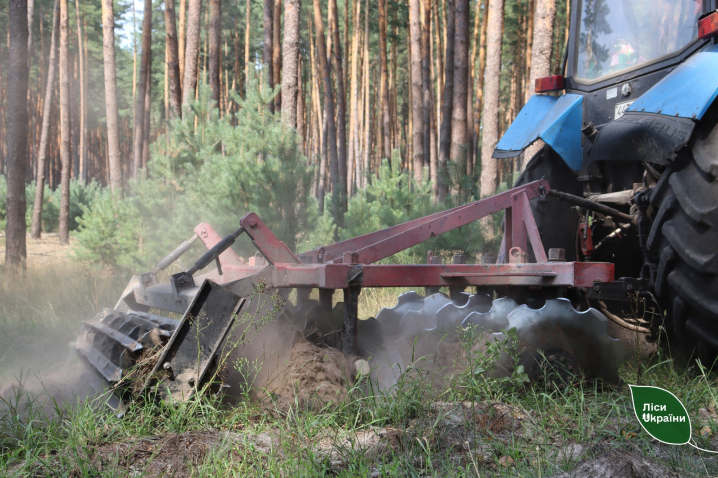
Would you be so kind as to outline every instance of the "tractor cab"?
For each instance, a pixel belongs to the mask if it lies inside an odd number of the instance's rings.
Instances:
[[[572,0],[570,30],[562,75],[538,79],[536,83],[536,94],[524,107],[497,146],[493,157],[504,158],[516,156],[539,137],[552,148],[578,177],[583,186],[584,195],[627,189],[640,180],[643,172],[639,157],[627,159],[632,165],[601,164],[618,160],[605,148],[599,148],[602,157],[598,157],[593,146],[603,127],[622,118],[629,111],[636,110],[636,101],[697,54],[709,48],[713,43],[707,31],[699,35],[699,21],[710,31],[711,12],[715,17],[716,0]],[[710,78],[710,89],[714,90],[711,75],[702,78],[695,67],[690,72],[683,72],[682,80],[691,79],[686,83],[672,82],[669,87],[675,91],[682,89],[685,97],[693,96],[692,85]],[[661,114],[666,112],[661,105],[665,98],[661,97],[637,110]],[[696,119],[694,111],[679,107],[680,111],[671,111],[671,117]],[[717,60],[704,55],[698,69]],[[711,103],[713,91],[702,96],[703,103]],[[606,134],[610,141],[616,143],[614,135]],[[674,101],[685,103],[684,97]]]

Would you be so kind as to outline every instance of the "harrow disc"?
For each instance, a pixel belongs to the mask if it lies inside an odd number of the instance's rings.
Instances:
[[[590,378],[601,378],[610,383],[619,383],[618,368],[625,359],[625,352],[620,340],[611,338],[607,332],[607,318],[594,308],[582,312],[575,310],[568,299],[550,299],[541,309],[532,309],[524,305],[517,308],[508,315],[508,328],[515,328],[518,341],[519,360],[532,381],[566,382],[570,376],[581,375]]]
[[[611,383],[618,383],[618,368],[624,360],[624,351],[620,341],[607,335],[607,318],[595,309],[582,312],[575,310],[568,299],[550,299],[541,309],[532,309],[525,305],[518,306],[513,299],[503,298],[491,301],[489,296],[484,294],[470,295],[466,301],[454,302],[442,294],[434,294],[424,299],[413,292],[400,296],[396,307],[382,310],[377,316],[376,321],[385,338],[382,344],[369,349],[378,355],[401,355],[404,363],[409,363],[420,354],[434,355],[433,363],[447,362],[441,355],[457,350],[454,344],[458,341],[458,328],[473,325],[482,333],[492,333],[492,340],[506,340],[502,330],[515,328],[518,341],[519,364],[523,366],[532,381],[565,380],[574,375],[581,375],[591,378],[599,377]],[[510,370],[513,364],[507,355],[500,360],[499,369]]]

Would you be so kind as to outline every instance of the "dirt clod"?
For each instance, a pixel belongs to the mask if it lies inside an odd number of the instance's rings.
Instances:
[[[331,347],[320,347],[311,343],[302,341],[294,345],[284,377],[284,384],[277,392],[278,398],[276,402],[279,409],[284,411],[292,407],[317,410],[328,404],[337,405],[347,399],[348,389],[351,385],[351,376],[348,372],[347,360],[341,352]]]

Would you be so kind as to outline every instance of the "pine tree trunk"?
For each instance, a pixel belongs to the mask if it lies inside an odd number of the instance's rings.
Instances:
[[[381,100],[383,144],[382,158],[391,159],[391,122],[389,96],[388,73],[387,44],[387,0],[378,0],[379,18],[379,41],[380,63],[380,89],[382,96]]]
[[[477,157],[476,162],[480,162],[480,158],[478,149],[478,145],[480,134],[480,128],[482,117],[483,98],[484,76],[486,60],[486,44],[488,20],[488,9],[487,0],[482,0],[483,7],[482,11],[481,28],[479,44],[479,61],[476,88],[476,94],[474,108],[474,150]]]
[[[164,13],[168,54],[168,60],[167,65],[169,84],[169,95],[171,110],[171,116],[177,118],[181,117],[181,103],[182,99],[181,88],[180,60],[178,52],[179,48],[178,43],[175,16],[175,4],[174,0],[165,0],[165,9]],[[186,0],[180,0],[183,5]]]
[[[136,17],[135,4],[133,0],[132,7],[133,29],[132,35],[133,43],[133,60],[132,83],[132,113],[133,125],[135,118],[134,119],[135,112],[136,97],[137,79],[137,36]]]
[[[536,0],[528,0],[528,26],[526,38],[526,47],[525,49],[527,60],[525,67],[525,76],[530,84],[530,79],[532,66],[534,31],[535,18],[536,14],[535,3]],[[525,93],[525,97],[524,102],[528,102],[530,96],[528,88]]]
[[[297,66],[297,94],[293,96],[296,104],[296,129],[301,152],[305,150],[307,133],[306,126],[306,120],[305,116],[306,112],[305,95],[302,74],[302,61],[301,54],[298,53]],[[287,21],[285,16],[285,26]]]
[[[355,0],[353,14],[353,29],[351,49],[351,72],[350,77],[351,81],[350,98],[350,116],[349,139],[348,162],[348,168],[353,179],[349,181],[348,188],[348,193],[351,197],[356,191],[359,178],[356,172],[358,121],[358,105],[359,83],[358,73],[359,51],[359,43],[361,11],[361,0]]]
[[[429,152],[424,150],[423,88],[422,55],[421,41],[422,33],[420,11],[420,0],[409,0],[410,25],[411,57],[412,122],[413,130],[412,136],[413,164],[413,174],[415,179],[420,182],[422,180],[425,154]]]
[[[198,60],[200,36],[201,8],[201,0],[188,0],[189,2],[186,37],[184,70],[184,74],[182,86],[182,94],[183,98],[182,103],[185,108],[194,100],[198,76]]]
[[[179,23],[177,32],[178,42],[178,51],[179,77],[180,90],[184,79],[185,58],[186,36],[186,26],[187,0],[180,0],[179,13]]]
[[[451,149],[450,156],[452,160],[463,163],[466,159],[466,146],[468,141],[467,128],[468,69],[469,49],[469,19],[468,0],[455,0],[455,28],[454,51],[454,83],[451,134]]]
[[[364,40],[364,51],[363,82],[362,82],[364,90],[362,100],[363,110],[362,124],[363,122],[363,133],[364,133],[360,150],[362,156],[357,158],[357,169],[361,183],[360,188],[364,190],[370,181],[369,158],[370,152],[369,141],[371,129],[369,91],[370,93],[369,64],[369,10],[370,0],[366,0],[365,11]]]
[[[266,71],[269,88],[273,88],[273,14],[274,0],[264,0],[263,11],[263,53],[262,62]],[[272,101],[269,105],[270,112],[274,113],[274,104]]]
[[[552,50],[552,43],[554,24],[556,13],[556,0],[537,0],[536,12],[533,31],[533,43],[531,59],[531,74],[529,83],[527,86],[527,97],[530,98],[535,92],[535,80],[550,75],[550,62]]]
[[[86,153],[85,149],[86,135],[86,97],[85,82],[86,68],[84,58],[82,53],[83,49],[83,35],[81,27],[80,6],[80,0],[75,0],[77,31],[78,44],[79,78],[80,102],[80,110],[78,148],[79,176],[80,181],[84,183],[86,180],[86,175],[84,166]]]
[[[343,59],[342,44],[340,40],[339,27],[339,18],[336,0],[329,0],[333,7],[332,25],[331,30],[334,45],[333,52],[334,64],[336,65],[337,101],[337,135],[338,157],[338,169],[341,195],[340,200],[342,210],[346,212],[348,192],[347,183],[348,178],[347,161],[346,115],[346,98],[343,67]]]
[[[555,0],[537,0],[536,11],[533,27],[533,44],[531,52],[530,76],[526,91],[526,101],[535,94],[535,83],[536,79],[550,75],[550,64],[552,49],[552,43],[554,24],[556,12],[556,4]],[[529,158],[533,157],[542,147],[542,141],[537,141],[527,148],[523,154],[524,157]]]
[[[486,60],[483,114],[482,112],[483,124],[481,155],[482,169],[481,173],[480,194],[484,197],[494,194],[496,190],[497,166],[497,160],[491,157],[498,140],[499,93],[502,49],[502,40],[504,0],[489,0]]]
[[[10,274],[21,273],[25,270],[26,250],[26,205],[25,184],[28,130],[27,96],[29,71],[28,64],[28,19],[27,1],[9,1],[8,14],[8,70],[13,73],[8,76],[6,96],[7,102],[5,140],[7,147],[6,165],[7,179],[6,241],[5,260],[6,268]]]
[[[58,232],[60,244],[69,244],[69,204],[70,196],[69,191],[71,171],[71,139],[70,106],[69,41],[69,9],[68,0],[60,0],[60,109],[61,143],[60,153],[62,166],[61,173],[61,197]]]
[[[57,57],[56,53],[59,33],[59,0],[55,0],[55,5],[53,13],[53,26],[50,49],[50,53],[43,107],[42,127],[38,152],[37,167],[36,190],[33,211],[31,237],[35,239],[40,239],[42,227],[42,209],[44,198],[44,194],[46,163],[50,124],[51,117],[52,97],[54,86]]]
[[[221,0],[210,0],[209,3],[210,26],[209,31],[209,84],[211,92],[211,98],[217,108],[220,108],[220,101],[221,91],[220,84],[221,62]]]
[[[321,67],[323,79],[325,106],[326,113],[325,116],[327,134],[325,139],[328,145],[330,178],[333,193],[332,198],[334,205],[334,211],[335,218],[339,224],[343,224],[343,218],[342,209],[339,202],[339,197],[341,189],[341,181],[339,175],[339,161],[337,147],[337,137],[334,110],[334,98],[329,65],[327,59],[327,50],[325,41],[320,0],[313,0],[314,16],[314,21],[316,33],[317,53]]]
[[[251,25],[250,21],[251,17],[251,9],[250,0],[246,0],[246,12],[245,35],[244,55],[245,67],[244,73],[245,75],[245,98],[250,85],[249,68],[250,70],[250,39]]]
[[[451,158],[451,132],[453,108],[454,66],[455,28],[455,10],[453,0],[449,0],[447,10],[445,11],[446,25],[446,51],[444,59],[444,84],[442,110],[442,120],[440,129],[439,160],[439,168],[442,173],[446,174],[447,170],[447,163]],[[448,192],[448,185],[440,181],[439,194],[439,201],[444,201]]]
[[[475,113],[473,107],[474,88],[476,77],[476,64],[480,31],[481,8],[484,1],[480,0],[476,2],[476,9],[472,33],[471,48],[469,67],[467,105],[467,174],[471,177],[473,177],[475,158],[476,153],[474,147],[475,142],[474,131]]]
[[[145,121],[144,117],[145,109],[145,98],[147,89],[149,85],[147,81],[148,75],[147,73],[151,65],[151,43],[152,21],[152,0],[145,0],[144,4],[142,34],[140,66],[139,83],[137,96],[135,104],[135,116],[133,140],[133,177],[137,180],[143,163],[144,137],[145,137],[144,130]]]
[[[104,82],[107,132],[107,144],[109,167],[109,181],[112,191],[117,194],[122,194],[122,166],[120,152],[118,108],[116,85],[114,22],[113,0],[102,0],[104,77]]]
[[[239,23],[238,17],[235,17],[234,28],[234,42],[233,46],[234,52],[234,76],[232,86],[232,90],[241,95],[243,88],[242,83],[240,55],[240,38],[238,25]],[[230,110],[231,113],[236,113],[238,106],[237,102],[232,102]],[[235,125],[236,117],[232,117],[233,125]]]
[[[424,144],[424,165],[429,168],[430,174],[432,168],[431,161],[436,159],[431,147],[431,110],[433,106],[431,102],[431,86],[430,63],[430,32],[431,18],[430,14],[431,0],[422,0],[422,6],[421,10],[422,18],[421,50],[422,64],[422,100],[423,106],[422,110],[423,122]],[[436,179],[430,175],[429,180]]]
[[[146,175],[146,167],[150,159],[150,153],[149,149],[151,126],[151,118],[150,114],[151,108],[151,62],[146,73],[145,101],[144,102],[144,112],[143,116],[144,120],[142,143],[142,158],[141,169],[144,175]]]
[[[27,0],[27,14],[28,32],[27,57],[28,67],[30,67],[32,59],[33,35],[33,29],[34,7],[34,0]],[[41,17],[40,23],[42,23],[42,19]],[[41,6],[41,13],[42,11],[42,4]]]
[[[298,95],[301,71],[299,67],[299,52],[301,0],[285,0],[284,7],[284,33],[282,49],[282,63],[284,71],[282,77],[282,97],[283,107],[281,111],[283,123],[287,128],[298,129]]]
[[[276,0],[273,9],[273,27],[272,31],[273,35],[272,46],[273,51],[272,55],[273,61],[273,79],[272,86],[281,85],[282,66],[281,47],[281,22],[282,4],[281,0]],[[281,90],[274,99],[275,107],[275,112],[281,112]]]

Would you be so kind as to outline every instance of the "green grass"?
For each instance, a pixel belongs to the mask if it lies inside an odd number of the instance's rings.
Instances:
[[[430,386],[437,371],[424,371],[418,359],[417,366],[388,393],[354,388],[347,402],[333,409],[281,412],[269,404],[247,399],[230,408],[211,395],[197,396],[185,403],[132,402],[121,418],[98,399],[68,407],[44,403],[42,397],[6,396],[0,407],[0,476],[62,476],[85,477],[174,476],[164,465],[181,467],[176,476],[548,476],[573,469],[577,462],[615,448],[640,454],[684,476],[717,476],[717,458],[686,446],[674,447],[659,444],[643,432],[634,416],[628,387],[606,388],[592,382],[578,382],[564,389],[526,387],[519,380],[497,381],[466,372],[456,377],[444,377],[448,387],[437,391]],[[113,304],[126,280],[110,273],[69,266],[63,269],[31,271],[23,282],[3,281],[0,296],[0,370],[4,380],[37,350],[47,349],[52,342],[60,342],[66,349],[78,330],[80,320],[90,318],[99,307]],[[696,444],[705,448],[718,450],[718,442],[700,435],[699,409],[716,406],[717,378],[693,366],[681,366],[661,349],[650,361],[626,362],[619,371],[625,383],[662,386],[681,398],[691,415]],[[394,306],[398,290],[363,293],[361,316],[375,315],[382,306]],[[570,444],[583,445],[581,456],[560,456],[558,451]],[[487,365],[478,356],[470,369]],[[509,456],[514,463],[503,467]],[[717,423],[707,423],[716,432]]]

